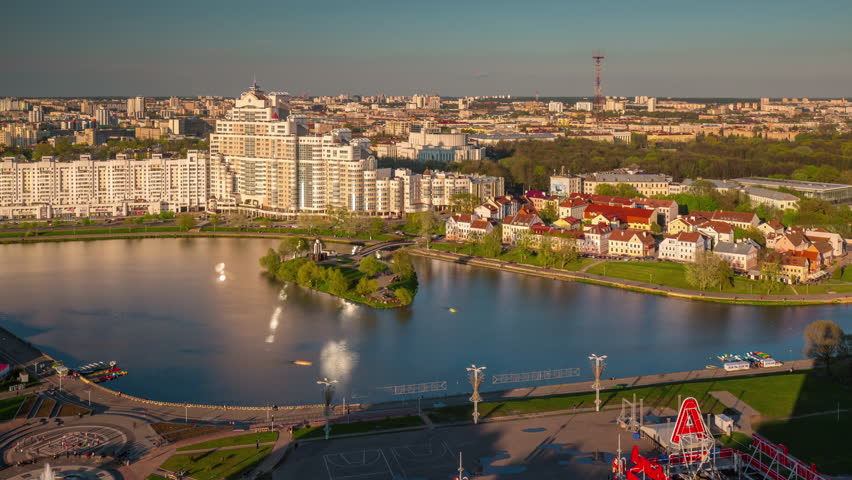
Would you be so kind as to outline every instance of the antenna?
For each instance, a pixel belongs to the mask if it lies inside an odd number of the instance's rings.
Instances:
[[[601,76],[602,60],[605,58],[603,50],[595,50],[592,57],[595,63],[595,87],[594,94],[593,111],[599,116],[603,109],[604,105],[604,101],[602,93]]]

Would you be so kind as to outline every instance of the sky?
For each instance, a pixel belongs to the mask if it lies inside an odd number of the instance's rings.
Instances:
[[[512,94],[518,96],[593,96],[593,50],[604,50],[603,87],[605,95],[676,97],[838,97],[852,94],[852,2],[845,0],[718,0],[701,2],[657,0],[485,0],[347,0],[236,0],[104,1],[4,0],[2,10],[0,96],[155,96],[238,95],[250,85],[254,74],[263,89],[308,95],[425,93],[452,96]]]

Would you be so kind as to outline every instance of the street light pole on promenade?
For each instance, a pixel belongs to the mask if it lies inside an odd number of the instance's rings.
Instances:
[[[473,419],[475,424],[477,424],[479,419],[478,404],[482,400],[479,392],[479,388],[483,380],[482,370],[488,368],[484,366],[477,367],[475,364],[470,367],[467,367],[471,384],[473,388],[473,393],[469,400],[474,403]]]
[[[322,390],[324,402],[325,430],[325,439],[328,440],[330,433],[330,425],[331,405],[335,390],[334,384],[337,383],[337,380],[329,380],[327,377],[322,380],[317,381],[317,384],[323,385]]]
[[[591,361],[591,365],[595,380],[593,387],[596,393],[596,397],[595,401],[596,411],[599,412],[601,402],[600,398],[601,382],[601,376],[606,366],[606,355],[600,356],[593,354],[588,357]]]

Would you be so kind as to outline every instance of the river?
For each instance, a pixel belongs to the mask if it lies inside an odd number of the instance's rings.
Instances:
[[[107,385],[128,394],[168,401],[228,404],[284,405],[322,402],[316,379],[328,377],[339,381],[338,398],[346,396],[349,402],[389,399],[385,386],[447,381],[447,393],[469,392],[464,369],[473,363],[487,366],[485,389],[493,389],[491,374],[579,368],[581,376],[560,381],[589,380],[589,353],[609,355],[605,377],[641,375],[704,368],[718,354],[762,350],[782,361],[801,357],[803,328],[812,320],[832,319],[847,331],[852,330],[852,306],[763,307],[717,304],[663,297],[592,285],[562,282],[415,258],[421,288],[413,304],[406,309],[379,311],[294,285],[283,285],[262,275],[257,259],[278,241],[257,239],[199,238],[195,239],[147,239],[0,245],[0,324],[70,366],[101,360],[117,360],[130,374]],[[296,360],[314,362],[310,367],[292,364]],[[530,386],[529,382],[501,386]]]

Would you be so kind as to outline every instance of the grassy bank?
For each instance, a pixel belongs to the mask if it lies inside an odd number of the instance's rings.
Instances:
[[[515,249],[511,249],[494,257],[484,257],[480,256],[475,244],[471,243],[460,244],[458,243],[433,243],[430,248],[435,250],[455,253],[505,262],[511,262],[519,264],[540,267],[547,267],[541,256],[532,254],[530,255],[525,255]],[[594,260],[589,258],[579,258],[574,261],[567,263],[562,269],[557,266],[549,265],[553,270],[577,271],[594,262]]]
[[[228,437],[202,442],[187,446],[182,447],[177,449],[178,452],[198,450],[204,450],[245,445],[253,445],[259,442],[260,444],[273,443],[278,440],[279,432],[258,432]]]
[[[0,400],[0,421],[6,421],[15,418],[16,414],[21,407],[26,402],[31,408],[35,398],[32,394]],[[26,418],[26,414],[29,410],[28,408],[26,413],[25,411],[24,416],[19,418]]]
[[[253,447],[203,452],[204,453],[174,455],[162,464],[162,469],[174,472],[185,471],[188,476],[197,479],[232,479],[241,478],[242,474],[256,467],[272,450],[272,446],[264,446],[257,449]]]
[[[425,424],[420,417],[411,415],[404,417],[349,423],[341,423],[331,425],[331,435],[339,435],[365,433],[374,433],[392,429],[421,427]],[[322,426],[315,426],[297,429],[293,433],[293,440],[313,438],[320,438],[324,437],[324,425]]]

